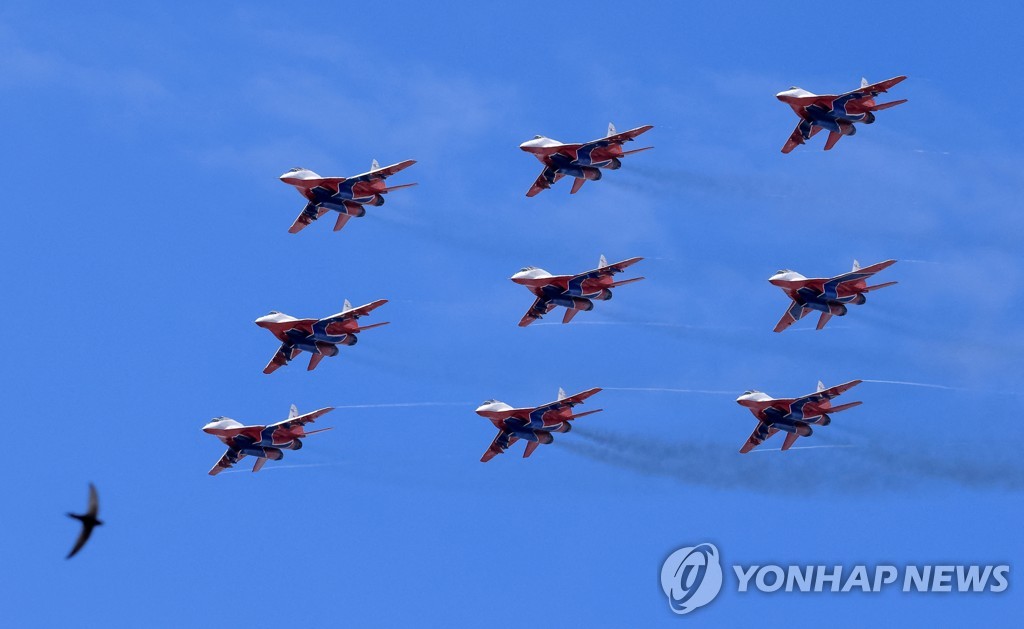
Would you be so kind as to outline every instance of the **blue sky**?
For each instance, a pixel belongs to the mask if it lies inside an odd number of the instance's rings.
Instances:
[[[1013,74],[1022,9],[1014,3],[989,3],[985,11],[871,2],[825,11],[820,3],[688,3],[553,5],[549,3],[347,6],[314,3],[168,6],[125,3],[71,10],[59,3],[9,3],[0,10],[0,111],[3,115],[2,284],[8,316],[3,377],[8,422],[1,583],[10,626],[212,626],[258,620],[280,626],[392,625],[589,626],[731,625],[1004,624],[1024,608],[1015,582],[1004,595],[768,595],[727,593],[686,619],[671,615],[657,581],[663,559],[678,547],[713,541],[727,563],[1013,563],[1021,556],[1020,374],[1024,368],[1021,128],[1017,109],[1024,90]],[[851,447],[737,455],[754,421],[733,399],[750,387],[786,397],[855,378],[936,385],[863,384],[850,394],[865,403],[815,433],[813,444]],[[383,164],[416,158],[399,183],[418,181],[336,234],[319,222],[295,237],[286,232],[303,201],[276,176],[298,164],[329,176],[364,172],[375,157]],[[911,99],[825,154],[821,135],[788,156],[778,152],[797,120],[773,95],[793,84],[825,94],[901,74],[910,76],[891,96]],[[647,277],[568,326],[515,327],[532,297],[506,278],[525,265],[568,274],[592,268],[602,252],[611,260],[644,255],[635,271]],[[645,139],[656,147],[570,198],[566,181],[532,200],[522,196],[541,168],[516,145],[538,133],[573,142],[601,136],[610,120],[623,129],[653,123]],[[388,298],[373,319],[392,321],[308,374],[300,361],[268,377],[260,372],[278,344],[252,321],[272,308],[303,317],[336,313],[346,297],[355,304]],[[853,261],[900,260],[883,278],[901,282],[816,334],[811,320],[772,335],[787,301],[766,279],[779,267],[824,276],[845,271]],[[524,462],[517,449],[483,466],[478,461],[494,430],[472,411],[486,397],[522,406],[550,401],[560,385],[570,392],[600,385],[596,414]],[[302,410],[338,406],[317,425],[337,427],[263,472],[206,476],[224,448],[199,428],[214,415],[260,424],[283,419],[291,402]],[[73,562],[62,559],[77,532],[63,512],[84,508],[89,480],[98,484],[106,524]],[[645,387],[721,393],[634,391]]]

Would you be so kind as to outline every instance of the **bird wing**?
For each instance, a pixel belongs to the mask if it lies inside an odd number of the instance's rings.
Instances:
[[[94,518],[98,515],[99,506],[98,499],[98,494],[94,485],[90,482],[89,489],[90,487],[90,492],[88,508],[88,514]]]
[[[69,559],[75,555],[85,544],[88,540],[94,527],[90,524],[83,522],[81,531],[74,546],[65,559]]]

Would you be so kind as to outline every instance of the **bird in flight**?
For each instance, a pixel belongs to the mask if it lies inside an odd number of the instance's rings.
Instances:
[[[78,514],[68,513],[67,515],[72,518],[80,521],[82,525],[82,529],[78,538],[74,546],[66,558],[69,559],[75,555],[83,547],[90,537],[94,528],[104,523],[97,518],[99,506],[98,505],[98,495],[94,486],[91,482],[89,486],[90,492],[88,509],[85,514]]]

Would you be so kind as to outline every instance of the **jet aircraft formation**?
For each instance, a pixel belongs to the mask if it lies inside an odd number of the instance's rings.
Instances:
[[[382,207],[386,193],[417,184],[387,185],[385,180],[417,163],[409,159],[382,168],[374,159],[369,172],[349,177],[324,177],[307,168],[291,168],[279,180],[295,187],[307,202],[287,231],[295,235],[330,211],[338,213],[333,231],[340,231],[351,218],[366,216],[365,206]],[[865,79],[857,89],[837,95],[817,95],[796,87],[777,93],[777,99],[791,106],[801,120],[781,151],[787,154],[825,128],[830,133],[824,149],[831,150],[843,135],[854,135],[856,123],[873,124],[876,112],[904,103],[906,99],[879,104],[873,100],[907,78],[900,76],[870,85]],[[539,135],[519,146],[543,163],[543,170],[525,195],[531,198],[567,176],[574,179],[569,194],[577,194],[585,182],[602,180],[604,170],[622,169],[622,159],[654,147],[624,150],[622,146],[654,128],[647,124],[621,133],[610,123],[605,137],[581,143],[564,143]],[[300,319],[275,311],[256,319],[255,324],[270,331],[282,344],[262,372],[271,374],[305,351],[311,355],[307,370],[314,370],[323,358],[340,354],[339,346],[355,346],[359,333],[388,323],[361,326],[358,320],[388,302],[384,298],[353,308],[346,299],[342,311],[323,318]],[[556,275],[529,265],[510,277],[512,282],[527,287],[536,298],[518,324],[525,328],[560,306],[566,309],[561,323],[569,324],[579,312],[593,310],[595,302],[611,300],[612,289],[644,279],[639,277],[616,281],[614,277],[644,259],[636,256],[610,265],[602,254],[597,268],[577,274]],[[850,305],[863,305],[869,292],[897,283],[893,282],[867,286],[869,278],[896,263],[893,259],[861,268],[855,260],[852,271],[828,278],[809,278],[790,270],[780,270],[768,281],[783,290],[792,301],[773,331],[781,333],[813,310],[821,313],[816,328],[821,331],[832,316],[846,316]],[[539,406],[518,408],[490,399],[476,409],[477,414],[489,420],[498,431],[480,460],[485,463],[520,440],[526,442],[523,457],[529,457],[539,445],[553,443],[553,433],[569,433],[573,421],[603,409],[574,413],[574,408],[602,390],[591,388],[570,396],[560,389],[556,400]],[[859,401],[832,407],[831,400],[862,381],[858,380],[827,388],[820,381],[816,392],[801,397],[776,399],[758,391],[746,391],[736,402],[750,409],[759,422],[739,451],[745,454],[779,431],[787,433],[780,450],[789,450],[799,437],[812,435],[812,426],[828,426],[832,414],[860,405]],[[305,427],[334,408],[323,408],[300,416],[293,404],[287,419],[273,424],[246,425],[223,416],[210,420],[201,430],[218,438],[228,448],[208,474],[216,475],[248,456],[256,458],[252,471],[259,471],[268,460],[282,460],[284,450],[299,450],[305,438],[331,428],[307,432]],[[97,492],[91,484],[89,510],[85,515],[68,514],[82,522],[82,530],[69,558],[81,549],[99,522]]]

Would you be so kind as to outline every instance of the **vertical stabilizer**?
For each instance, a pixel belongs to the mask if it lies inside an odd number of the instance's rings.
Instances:
[[[600,255],[598,268],[603,268],[608,266],[608,264],[605,256],[603,254],[601,255]]]
[[[298,410],[295,404],[291,404],[288,419],[293,419],[299,416]]]
[[[373,159],[371,165],[371,171],[374,171],[379,169],[380,167],[378,161],[375,159]]]
[[[607,136],[605,137],[609,137],[617,134],[616,126],[612,123],[610,121],[608,125]]]
[[[860,270],[861,267],[859,261],[855,259],[853,262],[852,271],[856,271]]]
[[[343,303],[343,312],[346,311],[353,309],[349,300],[345,299]]]
[[[558,398],[556,398],[560,401],[566,398],[567,396],[563,388],[560,387],[558,391]]]
[[[863,88],[869,86],[869,82],[866,78],[862,77],[860,87]]]
[[[820,392],[826,389],[826,388],[822,381],[819,380],[817,386],[817,392]]]

